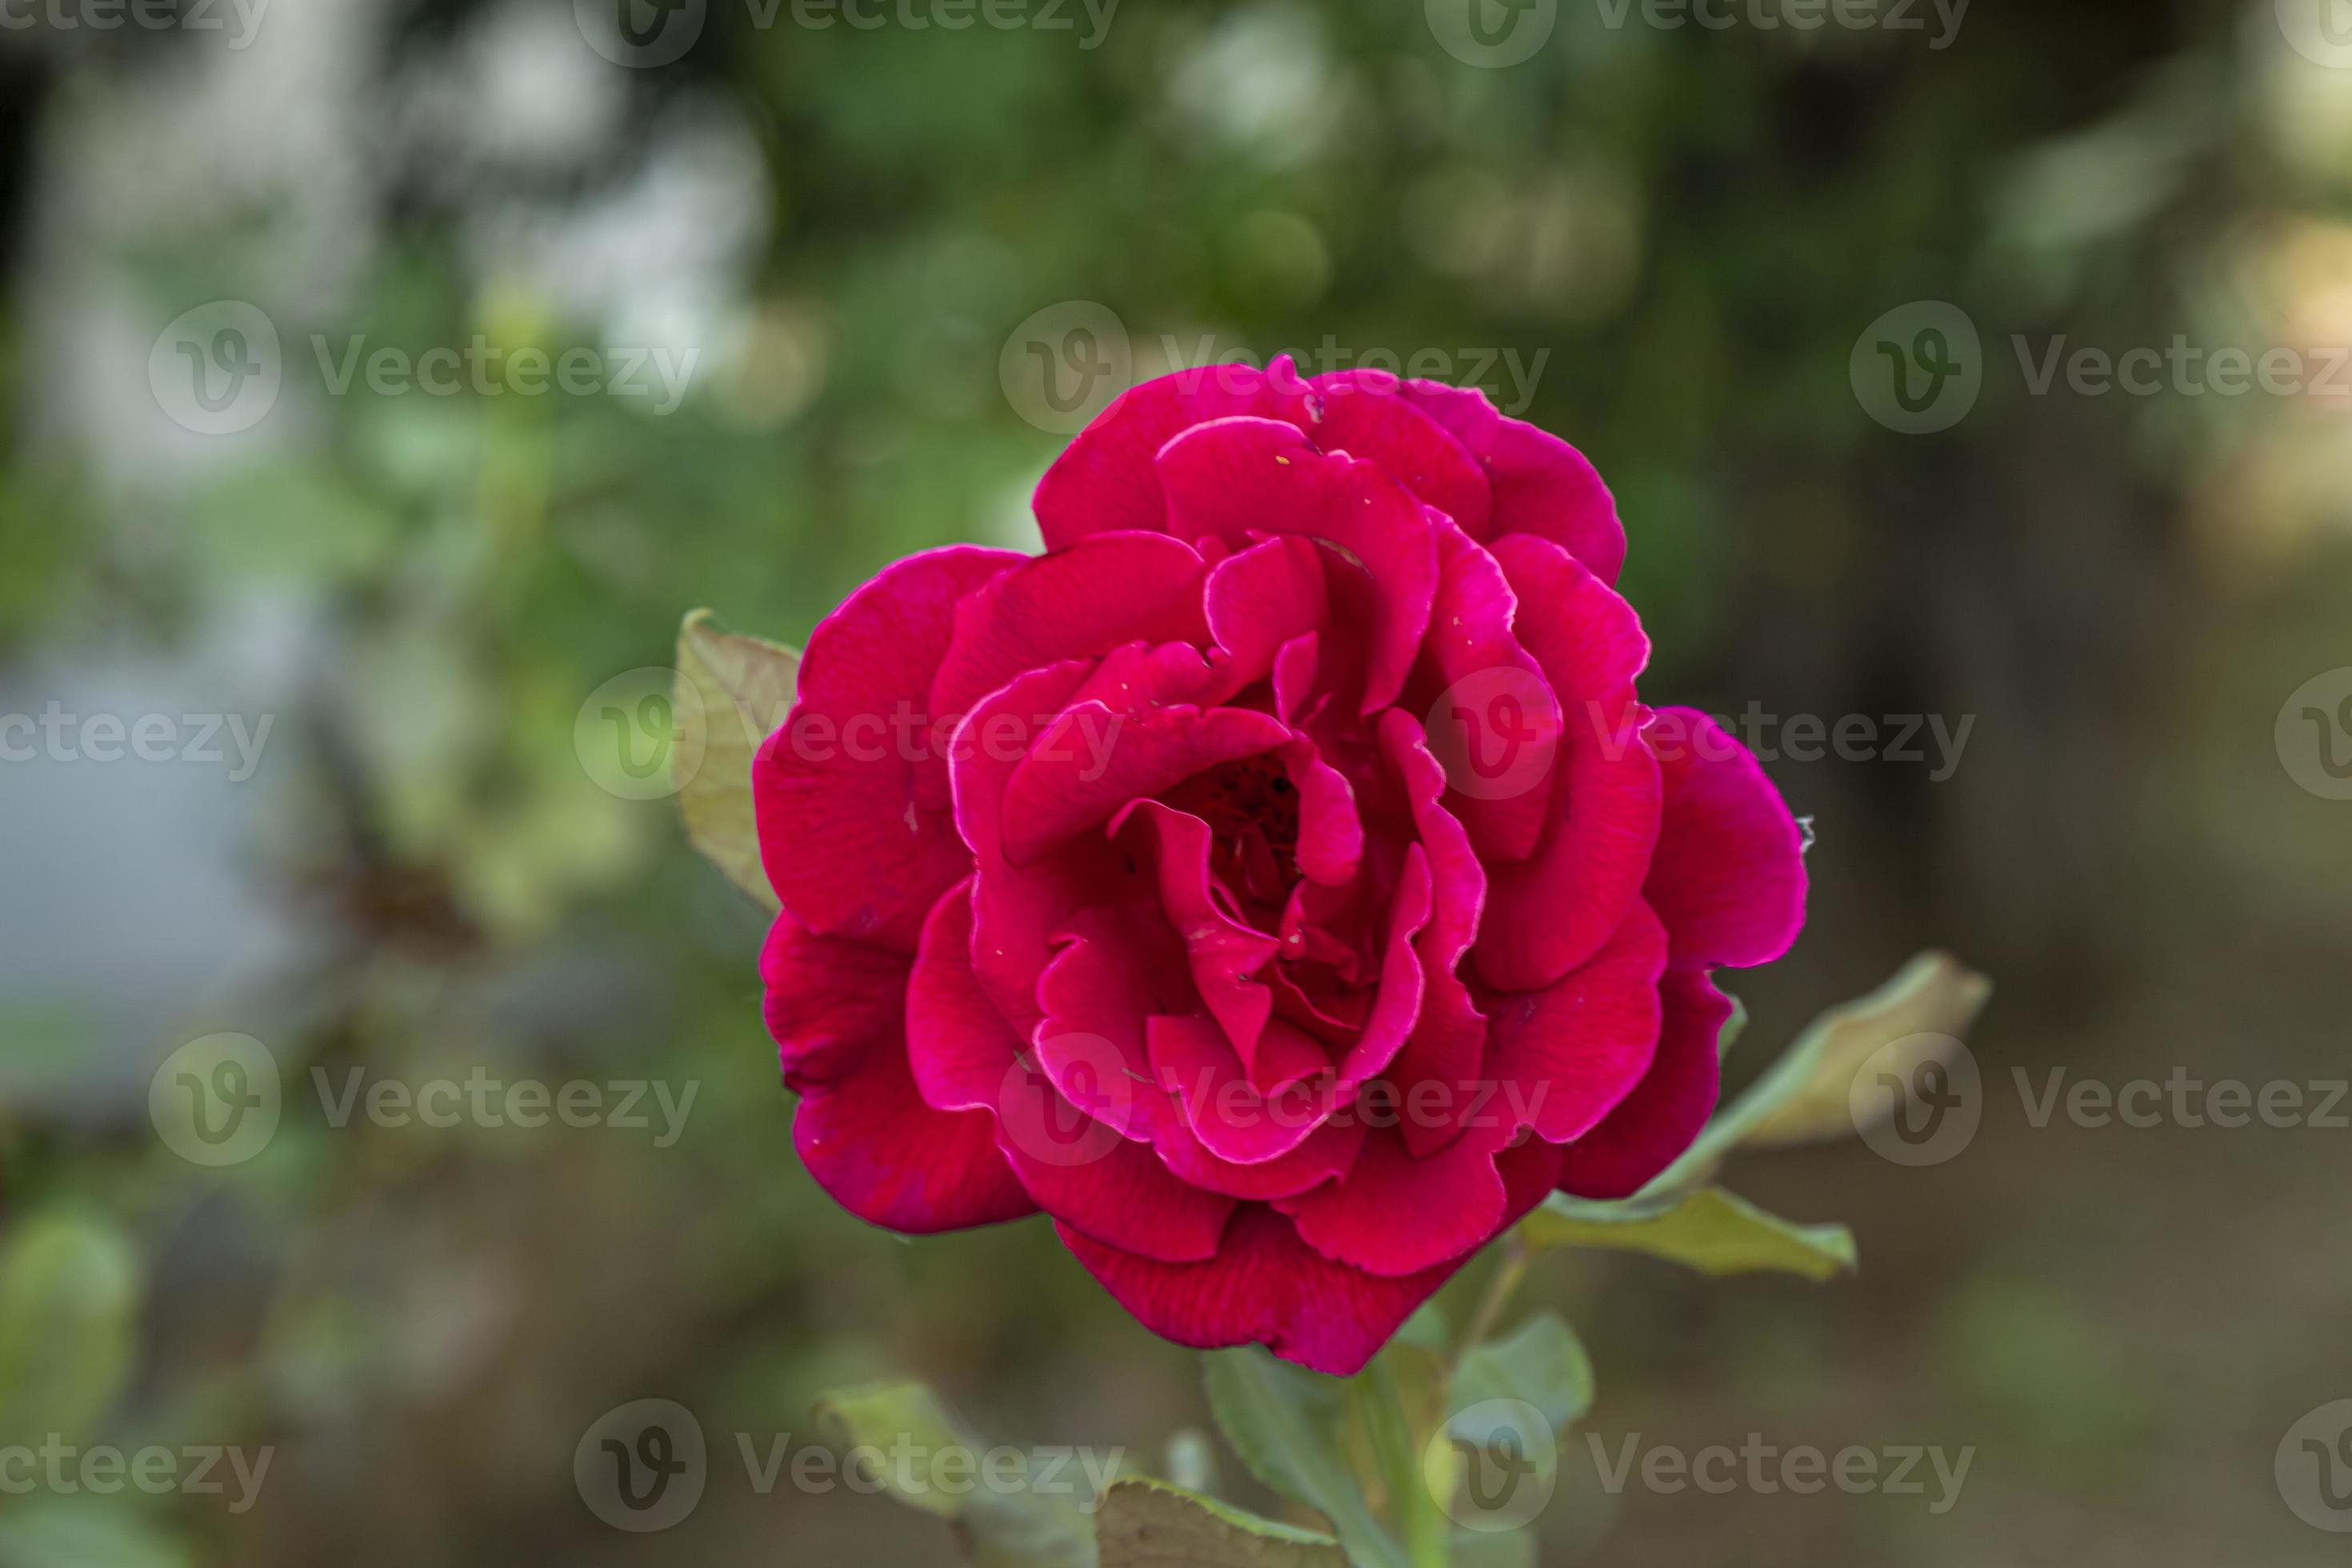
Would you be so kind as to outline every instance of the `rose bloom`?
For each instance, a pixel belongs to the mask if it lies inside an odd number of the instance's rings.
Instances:
[[[1647,637],[1613,584],[1626,548],[1611,495],[1581,454],[1465,390],[1364,371],[1301,379],[1286,361],[1181,373],[1132,388],[1071,443],[1034,494],[1045,554],[954,545],[898,561],[814,629],[792,714],[759,752],[753,778],[763,864],[783,907],[762,954],[767,1018],[798,1103],[794,1142],[812,1175],[850,1212],[893,1231],[931,1233],[1046,1213],[1069,1252],[1147,1327],[1189,1346],[1259,1342],[1311,1369],[1351,1374],[1470,1257],[1556,1189],[1594,1199],[1633,1194],[1690,1145],[1718,1096],[1717,1036],[1731,1009],[1709,972],[1780,956],[1803,921],[1802,835],[1750,753],[1701,714],[1638,704]]]

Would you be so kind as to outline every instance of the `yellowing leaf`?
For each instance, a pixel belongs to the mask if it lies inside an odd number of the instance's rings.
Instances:
[[[870,1480],[896,1500],[949,1523],[971,1561],[985,1568],[1096,1568],[1095,1539],[1084,1510],[1094,1501],[1083,1466],[1056,1463],[1051,1477],[1033,1471],[1026,1453],[1007,1484],[996,1464],[1013,1451],[991,1447],[967,1431],[926,1385],[905,1383],[830,1395],[817,1406],[818,1422],[845,1449],[867,1449],[880,1460],[867,1466]]]
[[[698,849],[767,909],[779,905],[761,866],[751,785],[751,761],[761,742],[787,716],[796,689],[799,656],[789,648],[754,637],[718,631],[709,610],[695,610],[684,619],[677,644],[675,711],[680,719],[673,750],[673,775],[689,838]]]
[[[1556,1194],[1522,1223],[1521,1235],[1533,1246],[1599,1247],[1645,1252],[1715,1275],[1766,1270],[1790,1272],[1818,1280],[1856,1267],[1853,1236],[1842,1226],[1800,1226],[1769,1215],[1723,1189],[1710,1187],[1686,1196],[1604,1204],[1583,1202]]]
[[[1109,1488],[1096,1521],[1101,1568],[1348,1568],[1347,1561],[1332,1538],[1267,1521],[1160,1482],[1128,1479]]]
[[[1922,952],[1880,989],[1821,1014],[1768,1070],[1705,1128],[1689,1149],[1639,1194],[1640,1199],[1668,1198],[1703,1186],[1731,1151],[1739,1146],[1779,1146],[1857,1133],[1848,1095],[1856,1074],[1873,1054],[1886,1045],[1921,1036],[1940,1037],[1916,1041],[1922,1055],[1948,1051],[1970,1026],[1990,994],[1991,982],[1940,951]],[[1921,1057],[1906,1058],[1914,1066]]]
[[[1858,1132],[1849,1098],[1856,1073],[1883,1048],[1900,1043],[1900,1050],[1878,1065],[1908,1080],[1921,1062],[1951,1058],[1990,995],[1991,982],[1942,952],[1921,953],[1880,990],[1823,1014],[1806,1032],[1811,1068],[1793,1094],[1770,1108],[1748,1129],[1741,1142],[1751,1147],[1784,1146],[1843,1137]],[[1890,1115],[1895,1101],[1889,1096],[1884,1102]]]

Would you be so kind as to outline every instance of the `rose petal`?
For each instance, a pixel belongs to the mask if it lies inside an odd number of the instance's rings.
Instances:
[[[1381,1276],[1411,1275],[1465,1254],[1491,1238],[1501,1223],[1507,1194],[1495,1158],[1518,1133],[1508,1119],[1490,1108],[1475,1119],[1480,1122],[1426,1160],[1412,1157],[1399,1130],[1381,1129],[1368,1138],[1353,1168],[1337,1183],[1276,1204],[1295,1220],[1300,1238],[1326,1256]]]
[[[1244,1068],[1254,1072],[1258,1043],[1273,1007],[1271,993],[1255,977],[1280,950],[1277,939],[1241,924],[1219,907],[1211,891],[1210,857],[1213,838],[1206,822],[1156,800],[1139,800],[1113,824],[1114,835],[1139,816],[1153,845],[1162,904],[1170,921],[1186,945],[1192,974],[1203,1002],[1223,1029]]]
[[[1402,395],[1443,425],[1479,461],[1489,481],[1491,499],[1490,538],[1520,531],[1549,540],[1568,550],[1605,583],[1615,583],[1625,554],[1625,537],[1612,498],[1590,461],[1569,444],[1535,426],[1497,414],[1483,391],[1416,379],[1402,384]]]
[[[929,908],[970,870],[971,858],[940,799],[919,799],[918,772],[928,752],[930,719],[926,695],[952,636],[956,606],[968,594],[1025,558],[1010,552],[956,545],[899,561],[862,587],[814,630],[803,659],[794,709],[754,758],[752,784],[763,865],[779,898],[801,923],[822,934],[862,938],[911,952]],[[901,743],[908,734],[923,737],[919,746]]]
[[[1785,953],[1803,923],[1807,886],[1801,830],[1753,754],[1709,717],[1692,709],[1661,709],[1651,748],[1659,754],[1664,808],[1661,830],[1643,894],[1667,924],[1675,963],[1754,967]]]
[[[1200,594],[1207,566],[1189,545],[1158,533],[1119,532],[1094,535],[1054,553],[1024,560],[966,597],[956,606],[954,631],[930,686],[930,710],[961,714],[980,698],[1028,669],[1074,658],[1100,656],[1129,643],[1207,642]]]
[[[1490,866],[1489,908],[1475,959],[1479,974],[1498,991],[1540,990],[1588,959],[1617,930],[1640,892],[1660,830],[1661,790],[1655,761],[1637,735],[1641,714],[1630,680],[1647,655],[1647,643],[1629,605],[1554,543],[1524,535],[1497,539],[1491,547],[1520,602],[1517,631],[1560,700],[1566,722],[1559,794],[1563,810],[1533,856],[1525,861]]]
[[[1152,1016],[1146,1027],[1149,1053],[1159,1085],[1172,1095],[1185,1124],[1211,1154],[1237,1165],[1260,1164],[1292,1152],[1329,1118],[1339,1098],[1323,1049],[1301,1031],[1279,1020],[1268,1024],[1261,1039],[1261,1056],[1279,1068],[1260,1073],[1281,1087],[1261,1091],[1218,1024],[1206,1016]]]
[[[1487,1059],[1505,1102],[1543,1138],[1559,1143],[1584,1135],[1633,1091],[1652,1065],[1660,1026],[1659,978],[1665,966],[1667,941],[1664,927],[1645,905],[1639,903],[1617,933],[1593,958],[1544,991],[1497,997],[1491,1003]]]
[[[1462,1130],[1477,1092],[1488,1026],[1457,972],[1460,962],[1475,938],[1486,900],[1486,879],[1464,827],[1444,807],[1445,774],[1428,748],[1421,728],[1409,714],[1393,709],[1382,717],[1380,737],[1384,755],[1402,783],[1433,875],[1433,902],[1431,922],[1414,941],[1426,984],[1421,1017],[1386,1074],[1405,1104],[1431,1101],[1423,1083],[1443,1085],[1444,1094],[1434,1101],[1450,1111],[1445,1119],[1411,1118],[1401,1129],[1409,1150],[1417,1159],[1433,1155]]]
[[[1171,707],[1129,721],[1089,701],[1058,714],[1033,752],[1014,768],[1003,801],[1003,851],[1014,864],[1025,864],[1070,837],[1105,823],[1129,803],[1158,795],[1196,773],[1281,747],[1292,732],[1274,716],[1249,709]],[[1108,736],[1108,745],[1088,745],[1086,736]]]
[[[1596,1128],[1565,1148],[1560,1188],[1580,1196],[1601,1200],[1631,1196],[1662,1173],[1691,1145],[1714,1109],[1719,1089],[1719,1035],[1733,1005],[1698,970],[1669,968],[1658,984],[1664,1010],[1654,1060],[1638,1085]]]
[[[916,1091],[904,1030],[904,996],[909,960],[873,945],[813,934],[786,913],[776,919],[761,955],[766,1021],[779,1046],[786,1085],[802,1097],[793,1120],[794,1145],[813,1178],[845,1208],[870,1223],[902,1232],[926,1234],[1004,1221],[1034,1212],[1034,1205],[997,1148],[988,1115],[935,1110]]]
[[[970,963],[971,914],[968,885],[942,899],[928,922],[908,988],[908,1033],[913,1076],[927,1103],[939,1110],[984,1110],[996,1122],[997,1145],[1032,1200],[1056,1218],[1110,1246],[1170,1262],[1213,1257],[1234,1202],[1180,1182],[1147,1148],[1096,1123],[1093,1134],[1066,1131],[1079,1117],[1038,1069],[1020,1059],[1018,1040],[979,987]]]
[[[1077,911],[1095,904],[1142,895],[1141,878],[1126,876],[1121,859],[1108,844],[1097,839],[1050,859],[1018,867],[1007,860],[1002,844],[1003,797],[1025,747],[1006,749],[989,742],[1003,720],[1022,736],[1035,734],[1091,674],[1089,662],[1075,659],[1025,673],[980,701],[953,736],[951,770],[956,828],[971,851],[976,870],[974,960],[984,991],[1017,1030],[1032,1029],[1042,1015],[1035,994],[1040,972],[1053,954],[1049,936]]]
[[[1328,1258],[1300,1240],[1291,1222],[1271,1208],[1245,1206],[1234,1215],[1215,1259],[1188,1266],[1162,1264],[1103,1247],[1063,1226],[1061,1240],[1113,1297],[1151,1331],[1181,1344],[1208,1349],[1257,1342],[1279,1357],[1334,1376],[1357,1373],[1412,1311],[1467,1261],[1470,1253],[1414,1275],[1382,1278]],[[1556,1180],[1559,1151],[1530,1139],[1498,1158],[1509,1196],[1497,1234],[1539,1203]]]
[[[1375,461],[1425,503],[1446,514],[1473,540],[1486,536],[1491,501],[1488,479],[1475,458],[1441,423],[1402,395],[1398,377],[1375,369],[1328,373],[1309,380],[1318,395],[1318,417],[1307,427],[1320,448]]]
[[[1122,395],[1078,435],[1042,478],[1032,504],[1048,550],[1059,549],[1102,531],[1162,529],[1166,514],[1153,459],[1171,437],[1204,420],[1240,414],[1306,422],[1312,395],[1286,357],[1279,357],[1263,371],[1244,364],[1223,364],[1183,370],[1137,385]]]
[[[1430,511],[1375,464],[1321,453],[1295,426],[1264,418],[1229,418],[1201,424],[1169,441],[1157,458],[1171,528],[1185,534],[1214,535],[1241,551],[1260,535],[1294,534],[1327,542],[1369,574],[1374,591],[1371,652],[1360,710],[1368,714],[1395,701],[1426,628],[1437,580],[1437,545]]]

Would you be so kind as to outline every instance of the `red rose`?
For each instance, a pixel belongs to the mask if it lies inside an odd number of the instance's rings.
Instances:
[[[1637,704],[1647,638],[1612,586],[1625,547],[1610,494],[1580,454],[1466,391],[1363,372],[1301,380],[1281,362],[1185,373],[1133,388],[1075,440],[1037,489],[1044,556],[958,545],[900,561],[856,593],[810,638],[794,710],[760,752],[754,780],[764,866],[783,905],[763,957],[768,1017],[799,1105],[794,1139],[813,1175],[848,1209],[882,1226],[925,1233],[1049,1213],[1068,1249],[1146,1325],[1188,1345],[1251,1342],[1323,1372],[1352,1373],[1451,1273],[1555,1187],[1594,1198],[1632,1194],[1688,1147],[1717,1100],[1718,1031],[1730,1008],[1708,971],[1778,957],[1802,923],[1801,835],[1751,755],[1702,715]]]

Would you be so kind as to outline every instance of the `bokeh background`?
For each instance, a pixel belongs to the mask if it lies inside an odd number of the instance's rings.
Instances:
[[[1564,1310],[1594,1353],[1606,1442],[1975,1447],[1961,1498],[1606,1493],[1577,1439],[1542,1532],[1549,1563],[2290,1566],[2340,1562],[2345,1542],[2298,1519],[2273,1478],[2278,1443],[2306,1410],[2352,1395],[2351,1131],[2033,1125],[2011,1079],[2344,1079],[2352,810],[2282,705],[2352,650],[2352,61],[2306,5],[1978,1],[1956,27],[1666,27],[1601,0],[1482,14],[1549,33],[1524,61],[1480,59],[1455,0],[1062,6],[1068,26],[821,26],[740,1],[283,0],[103,29],[92,0],[41,0],[0,26],[0,714],[270,720],[257,763],[36,754],[0,772],[0,1440],[271,1448],[259,1496],[0,1495],[0,1563],[49,1564],[945,1563],[947,1533],[878,1498],[751,1488],[732,1435],[807,1441],[819,1392],[886,1375],[926,1378],[992,1437],[1160,1450],[1205,1421],[1193,1358],[1134,1327],[1036,1224],[907,1245],[839,1213],[797,1168],[754,973],[760,912],[686,847],[672,802],[617,784],[591,696],[665,666],[687,608],[789,642],[890,558],[943,541],[1034,543],[1024,500],[1088,372],[1292,349],[1395,363],[1427,350],[1587,449],[1616,489],[1633,542],[1625,585],[1657,645],[1644,694],[1727,711],[1972,721],[1958,762],[1775,758],[1770,773],[1816,829],[1811,929],[1774,970],[1732,979],[1753,1016],[1733,1077],[1926,945],[1949,947],[2000,985],[1973,1042],[1988,1089],[1982,1130],[1957,1159],[1904,1169],[1857,1142],[1741,1160],[1730,1183],[1779,1214],[1853,1225],[1858,1277],[1712,1281],[1613,1254],[1547,1260],[1525,1294]],[[310,1085],[365,1079],[697,1083],[683,1131],[331,1122]],[[573,1447],[604,1410],[651,1395],[688,1405],[711,1437],[712,1482],[692,1518],[657,1537],[607,1529],[574,1489]],[[193,1165],[158,1138],[150,1082],[175,1048],[221,1030],[262,1041],[284,1071],[286,1114],[265,1150],[233,1166]],[[1979,331],[1980,395],[1948,429],[1906,435],[1874,419],[1853,367],[1875,321],[1914,301],[1951,302]],[[2336,379],[2309,395],[2032,392],[2025,348],[2295,347]],[[412,355],[477,342],[677,367],[676,397],[341,385],[353,346]],[[176,321],[229,300],[270,323],[283,386],[249,428],[213,435],[172,386]],[[677,11],[701,27],[675,60],[643,53]]]

